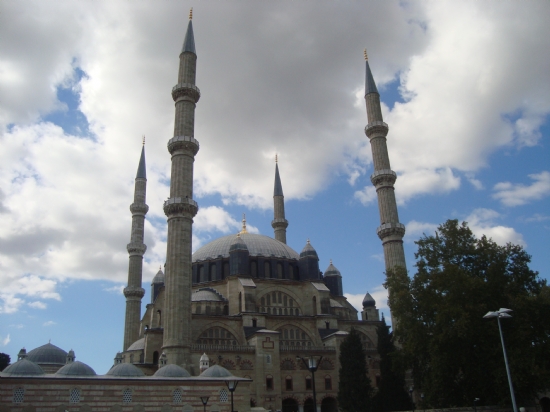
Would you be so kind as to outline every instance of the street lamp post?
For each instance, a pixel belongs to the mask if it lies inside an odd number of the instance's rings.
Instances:
[[[201,396],[200,399],[203,405],[203,411],[206,412],[206,406],[209,399],[209,396],[208,396],[204,395],[206,396]]]
[[[515,397],[511,376],[510,370],[507,357],[503,335],[500,320],[502,318],[512,318],[509,314],[513,310],[504,308],[501,308],[497,311],[490,311],[482,317],[485,319],[496,318],[497,320],[501,341],[504,358],[509,385],[512,403],[513,409],[514,412],[518,412]]]
[[[303,357],[297,356],[297,359],[300,359],[304,364],[307,369],[311,372],[312,376],[312,386],[313,396],[314,408],[314,412],[317,412],[316,391],[315,380],[315,373],[317,370],[323,357],[322,355],[318,360],[316,359],[312,356],[308,358],[307,359],[307,363],[306,361]]]
[[[234,412],[234,401],[233,394],[239,382],[240,381],[234,380],[226,380],[225,382],[231,394],[231,412]]]
[[[409,392],[411,401],[413,408],[413,412],[414,412],[415,408],[414,399],[413,401],[413,396],[414,386],[411,385],[409,388]]]
[[[474,404],[474,412],[477,412],[477,403],[480,399],[476,397],[473,402]]]

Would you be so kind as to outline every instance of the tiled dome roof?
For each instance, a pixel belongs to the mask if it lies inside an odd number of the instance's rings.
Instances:
[[[115,365],[107,372],[106,376],[125,377],[143,377],[144,375],[143,371],[132,364],[128,363],[122,363]]]
[[[143,350],[145,347],[145,338],[141,338],[130,345],[127,350],[129,351],[138,350]]]
[[[174,364],[170,364],[162,367],[155,372],[153,376],[158,377],[176,378],[181,377],[190,377],[191,375],[182,367]]]
[[[221,366],[217,365],[213,365],[200,374],[200,377],[217,378],[228,377],[232,377],[233,375],[225,368]]]
[[[245,233],[241,233],[240,238],[246,244],[250,256],[263,256],[268,257],[273,256],[283,258],[298,260],[299,254],[285,244],[267,236],[257,234]],[[231,245],[235,238],[235,235],[228,235],[215,240],[202,247],[195,252],[192,257],[193,262],[219,258],[219,257],[228,258]]]
[[[24,358],[10,365],[0,372],[0,376],[39,376],[44,375],[44,372],[40,366]]]
[[[204,301],[217,301],[222,302],[227,300],[226,298],[214,289],[210,288],[201,288],[196,291],[192,294],[191,298],[193,302]]]
[[[56,346],[50,343],[44,345],[34,349],[27,353],[27,359],[32,362],[39,364],[60,364],[62,365],[66,363],[67,352]]]
[[[55,374],[57,375],[70,376],[95,376],[96,372],[89,366],[82,362],[78,361],[70,362],[58,370]]]

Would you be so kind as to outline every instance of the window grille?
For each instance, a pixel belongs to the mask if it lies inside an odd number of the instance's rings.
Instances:
[[[174,404],[178,404],[182,403],[182,392],[180,388],[178,388],[173,391],[173,402]]]
[[[18,387],[20,388],[15,388],[13,391],[13,402],[16,403],[22,403],[24,400],[24,388]]]
[[[123,390],[123,400],[122,398],[123,404],[127,404],[132,402],[132,390],[128,388]]]
[[[80,389],[76,388],[72,388],[70,391],[69,398],[69,402],[72,403],[79,403],[80,401],[80,397],[81,393]]]
[[[220,403],[224,403],[228,402],[228,391],[225,389],[221,389],[219,393]]]

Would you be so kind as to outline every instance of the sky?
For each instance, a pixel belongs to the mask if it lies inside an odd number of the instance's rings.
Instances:
[[[150,282],[166,258],[166,219],[161,206],[169,194],[170,157],[165,145],[173,135],[174,110],[170,90],[177,82],[178,60],[191,6],[197,54],[197,85],[202,93],[196,109],[195,138],[201,143],[194,170],[194,197],[200,208],[193,224],[193,250],[220,236],[238,232],[245,213],[249,232],[272,236],[274,160],[277,153],[286,207],[287,243],[299,253],[309,239],[318,253],[323,272],[331,260],[342,273],[345,294],[358,310],[367,290],[374,297],[381,312],[390,320],[384,283],[383,249],[375,230],[380,223],[375,192],[369,180],[373,169],[370,145],[363,131],[367,121],[364,98],[364,47],[383,102],[383,117],[389,127],[388,144],[391,167],[399,175],[395,186],[401,223],[407,226],[404,244],[409,273],[415,274],[415,241],[449,219],[466,221],[477,236],[486,235],[500,244],[520,243],[532,257],[531,268],[550,278],[550,56],[548,51],[550,3],[546,1],[515,2],[509,1],[269,1],[116,1],[3,0],[0,9],[0,350],[15,359],[20,348],[32,349],[51,341],[104,375],[122,347],[125,299],[121,293],[127,278],[133,186],[144,134],[148,177],[143,286],[146,290],[143,307],[150,302]]]

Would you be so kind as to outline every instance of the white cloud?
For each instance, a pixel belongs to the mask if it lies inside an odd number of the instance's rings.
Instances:
[[[40,301],[36,301],[32,302],[29,302],[28,305],[29,306],[36,309],[46,309],[47,307],[48,306],[44,303]]]
[[[523,236],[512,228],[496,224],[495,221],[501,216],[498,212],[488,209],[480,208],[474,210],[465,220],[475,236],[479,238],[484,235],[488,238],[490,238],[498,244],[500,245],[504,245],[509,242],[515,244],[526,246]]]
[[[527,222],[540,222],[550,220],[550,216],[541,214],[539,213],[537,213],[532,216],[526,219]]]
[[[51,321],[47,321],[43,323],[44,328],[45,327],[49,327],[50,326],[56,325],[56,322],[49,320]]]
[[[109,287],[102,289],[104,290],[111,293],[120,294],[120,295],[123,294],[123,291],[125,287],[125,285],[114,285],[116,286]]]
[[[10,335],[9,333],[4,339],[1,335],[0,337],[0,341],[1,341],[3,346],[7,346],[11,340]]]
[[[413,242],[419,239],[422,235],[426,234],[427,236],[431,236],[436,232],[438,225],[436,224],[429,223],[412,220],[406,224],[406,231],[405,235],[404,240],[409,242]]]
[[[497,183],[493,189],[496,193],[493,194],[493,198],[500,200],[504,206],[516,206],[523,205],[550,195],[550,172],[544,171],[540,173],[527,175],[535,182],[528,186],[521,184],[513,184],[509,182],[505,182]]]
[[[375,187],[371,186],[366,186],[361,190],[357,191],[354,193],[354,197],[359,200],[362,204],[366,206],[376,201],[377,197],[377,195]]]

